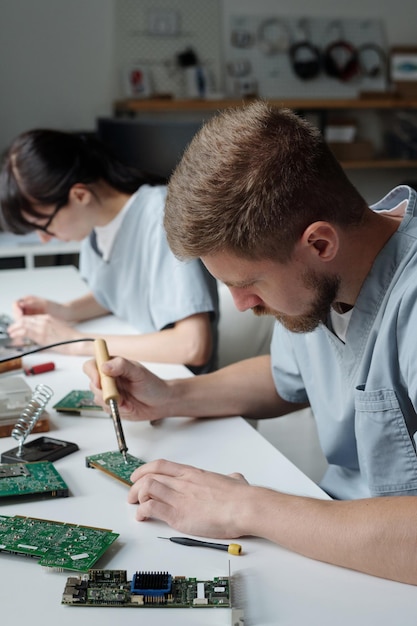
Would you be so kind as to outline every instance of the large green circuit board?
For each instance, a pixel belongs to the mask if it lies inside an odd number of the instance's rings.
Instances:
[[[126,463],[122,454],[118,451],[114,451],[112,452],[106,452],[87,457],[86,458],[87,467],[98,469],[106,473],[127,485],[131,486],[130,476],[134,470],[146,462],[129,454],[126,455]]]
[[[93,570],[82,576],[73,576],[68,578],[62,597],[62,604],[73,606],[127,607],[134,608],[231,608],[230,577],[218,578],[211,580],[199,580],[195,578],[187,578],[183,576],[172,576],[167,572],[137,572],[133,575],[132,580],[127,580],[127,572],[123,570],[107,570]]]
[[[119,535],[110,530],[55,521],[21,516],[8,516],[0,515],[0,552],[23,555],[39,559],[39,564],[46,567],[84,572],[89,570],[117,538]]]
[[[0,501],[4,501],[10,498],[17,497],[66,497],[70,494],[68,487],[50,460],[40,462],[26,463],[0,464]]]

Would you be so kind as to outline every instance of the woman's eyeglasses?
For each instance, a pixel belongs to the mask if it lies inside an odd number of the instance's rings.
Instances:
[[[36,224],[38,223],[31,222],[31,224],[34,228],[34,230],[38,230],[43,232],[51,236],[55,236],[54,232],[49,231],[49,228],[57,213],[63,208],[64,204],[58,204],[53,212],[49,217],[47,221],[44,225]]]

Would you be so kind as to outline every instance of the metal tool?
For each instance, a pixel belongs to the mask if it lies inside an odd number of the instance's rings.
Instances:
[[[236,555],[240,555],[242,551],[242,548],[240,544],[234,544],[236,543],[228,544],[212,543],[185,537],[157,537],[162,539],[166,539],[174,543],[179,543],[177,544],[195,547],[203,547],[227,551],[230,554]]]
[[[19,442],[17,454],[18,457],[23,457],[24,448],[23,448],[27,437],[32,431],[43,412],[53,393],[52,389],[46,385],[40,383],[35,389],[30,400],[21,413],[19,419],[12,429],[11,436]]]
[[[101,369],[102,364],[110,359],[106,343],[104,339],[96,339],[94,343],[96,361],[100,376],[104,400],[109,406],[115,430],[119,450],[123,456],[126,464],[127,462],[127,451],[128,449],[125,440],[118,408],[119,393],[114,378],[104,374]]]

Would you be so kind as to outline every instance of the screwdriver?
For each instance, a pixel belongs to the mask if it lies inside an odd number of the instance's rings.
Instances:
[[[227,551],[230,554],[236,555],[240,555],[242,551],[241,545],[233,543],[228,545],[203,541],[185,537],[157,537],[162,539],[166,539],[174,543],[177,543],[183,545],[197,547],[203,547]]]
[[[115,380],[111,377],[102,373],[101,368],[102,364],[109,360],[109,355],[106,343],[104,339],[96,339],[94,342],[95,356],[98,369],[100,376],[104,400],[109,406],[115,430],[119,450],[123,456],[125,462],[127,465],[127,447],[124,436],[118,407],[119,394]]]

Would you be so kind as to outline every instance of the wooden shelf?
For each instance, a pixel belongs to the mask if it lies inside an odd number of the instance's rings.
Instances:
[[[342,161],[341,164],[344,169],[396,169],[413,168],[417,168],[417,160],[393,159],[370,159],[372,160],[360,161]]]
[[[417,110],[417,98],[408,99],[393,95],[381,94],[351,99],[276,99],[267,99],[268,103],[273,106],[289,108],[298,111],[310,112],[316,111],[321,117],[323,127],[327,112],[345,110],[375,110],[393,111],[398,110]],[[214,113],[226,108],[239,107],[248,103],[252,99],[223,99],[219,100],[201,99],[177,99],[161,97],[161,98],[119,100],[114,103],[114,115],[121,117],[133,117],[145,113],[185,113],[208,112]],[[343,161],[342,166],[346,169],[386,169],[417,168],[417,160],[375,158],[375,159],[356,161]]]
[[[202,99],[189,99],[153,98],[151,99],[128,99],[116,101],[114,105],[114,111],[116,115],[124,115],[142,113],[194,112],[199,111],[217,111],[225,108],[242,106],[251,100],[225,99],[218,100]],[[314,110],[321,111],[347,109],[369,110],[374,109],[417,109],[417,99],[405,99],[398,97],[388,97],[382,96],[378,97],[353,99],[269,99],[268,102],[273,106],[282,106],[297,110]]]

